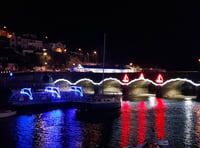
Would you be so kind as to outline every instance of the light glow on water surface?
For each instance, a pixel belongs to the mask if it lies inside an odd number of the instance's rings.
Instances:
[[[145,142],[146,134],[146,125],[147,127],[146,122],[146,114],[147,108],[145,102],[139,102],[138,107],[138,129],[137,133],[138,137],[137,135],[137,140],[138,144],[143,144]]]
[[[122,122],[121,125],[121,140],[120,144],[122,148],[123,147],[127,146],[129,142],[130,128],[131,120],[130,122],[131,118],[131,110],[130,105],[128,101],[126,101],[122,103],[122,107],[121,122]]]
[[[76,108],[55,109],[47,111],[24,114],[18,114],[9,118],[1,119],[0,122],[1,126],[0,127],[1,132],[0,135],[0,145],[4,145],[7,143],[8,147],[16,147],[23,148],[25,144],[28,147],[67,147],[71,148],[78,147],[117,147],[136,146],[138,144],[143,144],[146,140],[151,139],[153,135],[151,128],[155,130],[157,139],[167,139],[171,147],[184,147],[195,148],[200,146],[200,120],[199,122],[200,103],[192,100],[188,101],[167,100],[159,98],[152,98],[152,100],[134,101],[123,101],[121,111],[118,117],[103,119],[94,122],[86,119],[90,118],[87,115],[82,119],[77,118],[76,113]],[[99,118],[97,114],[95,118]]]

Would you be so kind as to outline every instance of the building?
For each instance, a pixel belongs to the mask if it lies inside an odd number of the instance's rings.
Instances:
[[[49,43],[49,47],[51,50],[51,51],[63,53],[67,52],[66,45],[62,43],[60,41],[56,43],[51,43],[53,42]]]
[[[9,45],[9,39],[13,37],[14,33],[12,32],[10,32],[4,29],[0,29],[0,47],[8,47]]]
[[[20,35],[14,35],[10,38],[9,43],[10,47],[15,48],[30,49],[32,50],[41,49],[44,47],[43,44],[43,40],[39,39],[36,35],[32,34],[22,34]]]
[[[12,35],[16,35],[12,32],[10,32],[4,29],[0,29],[0,35],[1,37],[12,38],[14,36]]]

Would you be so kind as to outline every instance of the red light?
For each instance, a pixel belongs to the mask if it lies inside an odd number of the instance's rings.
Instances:
[[[146,135],[145,132],[146,134],[146,114],[147,108],[145,102],[139,102],[138,107],[138,128],[137,133],[138,131],[137,140],[138,144],[140,144],[144,143]]]
[[[121,132],[121,141],[120,143],[121,147],[126,147],[128,145],[129,141],[130,132],[131,118],[131,107],[129,103],[127,102],[123,102],[121,110],[122,113],[121,118],[122,123],[121,124],[122,131]]]
[[[157,132],[157,138],[159,139],[163,139],[165,136],[165,110],[166,108],[164,103],[162,99],[157,99],[156,98],[157,104],[154,111],[155,115],[155,128]]]
[[[144,79],[144,75],[145,74],[141,73],[140,72],[139,79]]]
[[[122,80],[122,82],[127,83],[129,82],[129,78],[127,74],[125,74]]]
[[[160,74],[159,73],[155,81],[156,83],[160,84],[164,82],[163,76]]]

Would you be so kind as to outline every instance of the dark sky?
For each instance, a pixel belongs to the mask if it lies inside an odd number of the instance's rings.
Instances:
[[[83,1],[63,2],[58,0],[56,1],[50,1],[47,3],[41,4],[36,1],[26,1],[11,5],[7,3],[4,8],[0,10],[0,26],[5,25],[13,31],[22,32],[31,32],[39,34],[43,36],[48,35],[49,39],[66,41],[65,42],[69,50],[74,50],[81,48],[85,51],[94,49],[98,50],[99,54],[103,52],[103,34],[106,33],[106,61],[115,64],[126,64],[132,62],[142,67],[149,66],[164,68],[168,70],[199,70],[198,58],[200,57],[200,21],[199,23],[200,10],[197,3],[186,1],[143,1],[145,0],[127,2],[121,1],[120,3],[109,1],[111,2],[96,1],[88,3]]]

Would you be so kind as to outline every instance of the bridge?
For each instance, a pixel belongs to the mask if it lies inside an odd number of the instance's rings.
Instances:
[[[7,74],[2,74],[0,77],[1,87],[6,87],[12,89],[16,89],[24,87],[42,87],[48,85],[54,85],[59,87],[63,91],[68,91],[70,85],[75,85],[83,87],[84,92],[89,94],[98,93],[104,91],[105,94],[122,94],[128,98],[154,96],[158,97],[171,98],[198,98],[200,95],[200,72],[194,71],[186,71],[184,72],[166,72],[160,73],[156,72],[138,73],[105,73],[103,77],[101,73],[81,72],[39,72],[19,73],[15,73],[11,76]]]

